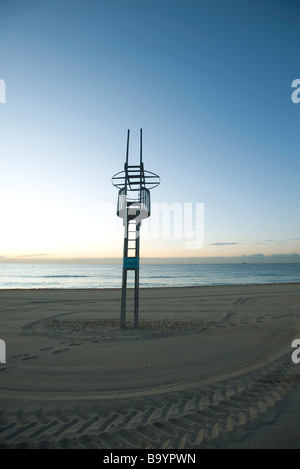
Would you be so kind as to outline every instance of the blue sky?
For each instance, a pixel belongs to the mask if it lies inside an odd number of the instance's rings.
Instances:
[[[1,221],[0,256],[22,259],[26,258],[111,257],[122,255],[122,223],[114,213],[118,191],[111,185],[111,176],[124,168],[127,128],[131,129],[130,161],[138,157],[139,128],[143,128],[144,158],[145,168],[161,175],[161,185],[151,193],[154,208],[161,203],[204,203],[204,245],[198,249],[186,249],[184,239],[151,239],[151,235],[142,239],[142,256],[167,257],[202,257],[300,253],[299,176],[299,137],[300,105],[292,102],[292,81],[300,77],[299,57],[300,47],[300,6],[298,1],[270,0],[255,1],[153,0],[84,0],[0,0],[0,78],[6,82],[6,104],[0,104],[1,162],[0,209]]]

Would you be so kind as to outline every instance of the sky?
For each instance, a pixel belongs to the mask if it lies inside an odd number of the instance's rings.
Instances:
[[[161,258],[212,258],[216,257],[300,255],[299,170],[299,143],[300,103],[292,101],[292,82],[300,77],[300,3],[290,0],[88,0],[0,0],[0,105],[0,144],[1,166],[0,202],[0,260],[79,259],[121,257],[123,241],[122,220],[116,216],[117,190],[111,183],[111,176],[124,169],[127,129],[131,130],[129,162],[133,165],[139,158],[139,129],[143,128],[143,157],[145,169],[159,174],[162,183],[151,192],[152,216],[141,225],[141,256]],[[171,220],[168,229],[161,218]]]

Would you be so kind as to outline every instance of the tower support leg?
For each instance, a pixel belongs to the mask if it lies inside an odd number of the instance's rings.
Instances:
[[[138,324],[139,306],[139,268],[135,269],[135,282],[134,301],[134,328],[138,328]]]
[[[126,300],[127,280],[127,271],[124,267],[123,269],[122,278],[122,290],[121,307],[120,326],[121,328],[125,328],[126,326]]]

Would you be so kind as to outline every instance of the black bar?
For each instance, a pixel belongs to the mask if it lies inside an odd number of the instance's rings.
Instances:
[[[44,466],[46,461],[53,465],[61,465],[63,458],[67,458],[68,462],[68,466],[72,466],[74,462],[74,467],[86,466],[98,468],[115,467],[133,468],[150,467],[157,467],[161,464],[165,467],[171,464],[171,467],[178,465],[182,467],[198,467],[203,460],[203,450],[199,449],[188,449],[184,450],[172,449],[103,449],[91,448],[69,449],[65,448],[62,453],[60,449],[44,449],[40,451],[19,448],[18,451],[10,451],[7,455],[12,466],[23,466],[28,464],[35,469]],[[216,452],[210,452],[209,455],[211,463],[219,463],[224,462],[224,454]],[[256,452],[253,456],[257,458]],[[254,462],[252,458],[250,462]],[[5,453],[2,453],[4,458]],[[229,457],[232,457],[230,453]]]
[[[157,467],[161,464],[165,467],[169,465],[174,466],[198,467],[203,460],[203,450],[199,449],[188,449],[184,450],[172,449],[103,449],[91,448],[69,449],[65,448],[62,453],[60,449],[43,449],[43,451],[30,450],[21,448],[16,451],[11,451],[7,454],[13,467],[16,465],[21,467],[28,464],[35,469],[44,466],[46,460],[51,465],[57,465],[61,464],[62,458],[68,458],[68,466],[74,465],[74,467],[86,466],[98,468],[117,467],[131,468],[152,467]],[[219,463],[224,462],[224,457],[223,453],[209,452],[210,461]],[[229,454],[228,460],[233,455]],[[254,457],[258,458],[255,452]],[[5,453],[2,453],[4,459]]]

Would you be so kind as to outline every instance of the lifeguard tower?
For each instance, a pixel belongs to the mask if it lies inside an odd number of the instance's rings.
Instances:
[[[122,272],[122,288],[121,307],[120,328],[126,328],[126,302],[127,280],[127,274],[129,270],[134,271],[134,327],[138,328],[139,298],[139,268],[140,246],[140,229],[142,219],[150,217],[150,190],[159,185],[160,179],[157,174],[144,170],[144,165],[142,159],[142,129],[140,129],[140,161],[138,165],[128,165],[130,129],[128,129],[127,137],[126,160],[124,166],[124,170],[114,175],[112,179],[113,185],[119,189],[117,207],[117,215],[123,219],[124,233],[123,265]]]

